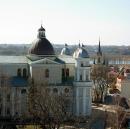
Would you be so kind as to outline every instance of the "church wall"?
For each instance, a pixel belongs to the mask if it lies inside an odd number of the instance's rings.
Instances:
[[[62,81],[62,67],[63,66],[54,64],[50,64],[42,65],[44,64],[40,65],[36,64],[30,67],[33,67],[31,68],[32,70],[32,78],[34,79],[35,83],[46,84],[44,83],[54,84],[61,83]],[[49,71],[49,77],[45,77],[45,70],[48,69]]]
[[[27,113],[27,87],[8,87],[10,86],[1,88],[0,95],[0,116],[8,116],[13,115],[11,116],[17,115],[19,116]],[[25,90],[24,91],[24,92],[21,91]]]
[[[84,116],[92,114],[91,113],[91,96],[90,98],[91,94],[91,87],[79,86],[75,86],[75,96],[74,94],[75,98],[75,99],[74,103],[75,101],[74,114],[76,114],[78,116]]]
[[[24,102],[21,102],[23,99],[21,92],[21,90],[25,88],[25,89],[28,87],[12,87],[10,83],[11,76],[12,77],[17,76],[18,69],[21,69],[21,76],[23,76],[23,69],[26,69],[27,75],[29,75],[28,72],[29,72],[28,65],[29,64],[18,64],[14,63],[10,64],[11,63],[7,64],[9,63],[5,64],[0,64],[0,89],[1,87],[0,94],[0,115],[3,116],[8,116],[12,115],[13,116],[17,114],[17,115],[21,115],[22,112],[25,112],[25,108],[22,108],[27,106],[25,106],[26,100],[24,96]],[[23,107],[20,106],[23,105]]]
[[[50,94],[56,94],[63,95],[64,96],[67,103],[66,104],[66,112],[72,114],[73,112],[73,100],[74,102],[73,93],[74,93],[73,90],[73,86],[67,85],[64,86],[62,85],[58,86],[51,86],[47,87],[51,90],[49,90],[50,92]],[[57,92],[54,91],[57,89]]]
[[[17,76],[17,70],[20,69],[21,69],[21,73],[22,73],[24,68],[26,68],[27,69],[27,73],[28,73],[28,64],[0,64],[0,75],[3,74],[11,77],[12,76]]]
[[[67,64],[65,65],[66,69],[69,68],[69,75],[70,77],[74,77],[75,73],[75,65],[73,64]]]

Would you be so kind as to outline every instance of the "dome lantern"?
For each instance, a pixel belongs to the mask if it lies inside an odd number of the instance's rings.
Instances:
[[[38,36],[36,37],[41,38],[45,38],[46,37],[45,34],[45,30],[42,25],[41,26],[38,30]]]

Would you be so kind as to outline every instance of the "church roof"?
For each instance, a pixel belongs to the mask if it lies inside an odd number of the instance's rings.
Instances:
[[[18,76],[14,77],[11,79],[11,85],[14,87],[22,87],[27,86],[27,80],[22,77],[16,77]]]
[[[42,39],[39,38],[37,39],[35,41],[34,40],[32,44],[33,44],[31,48],[29,50],[29,54],[42,55],[55,55],[55,53],[53,47],[49,41],[50,40],[48,40],[45,38],[40,38]]]
[[[71,55],[70,52],[70,50],[67,44],[65,44],[65,46],[61,51],[61,55]]]
[[[26,56],[0,56],[0,64],[7,64],[14,63],[23,64],[27,64],[28,62],[28,58],[27,60]]]
[[[33,44],[31,48],[30,48],[28,53],[31,54],[38,55],[42,56],[40,55],[48,55],[46,56],[51,55],[55,55],[55,53],[54,49],[52,45],[48,39],[46,39],[45,33],[45,29],[41,26],[40,30],[39,28],[38,31],[38,35],[36,40],[34,40],[32,44]]]
[[[84,46],[83,44],[81,48],[80,44],[79,46],[75,51],[73,55],[74,58],[89,58],[88,52],[87,51]]]
[[[59,55],[58,58],[67,64],[74,64],[75,63],[75,59],[71,56],[63,55]]]

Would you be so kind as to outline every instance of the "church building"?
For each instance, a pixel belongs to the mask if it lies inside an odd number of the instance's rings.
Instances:
[[[32,47],[28,50],[28,55],[24,56],[0,56],[0,116],[13,116],[17,115],[20,116],[26,114],[28,109],[27,106],[27,97],[29,84],[29,80],[33,79],[35,83],[42,86],[42,84],[48,84],[48,88],[50,89],[50,92],[61,93],[61,92],[67,94],[72,98],[72,102],[70,105],[70,112],[75,116],[89,116],[91,113],[91,91],[92,83],[90,77],[90,58],[87,51],[84,46],[79,45],[75,52],[71,56],[69,47],[66,43],[65,46],[62,50],[60,55],[56,55],[54,49],[52,45],[46,37],[45,33],[45,29],[41,26],[38,32],[37,39],[32,43]]]

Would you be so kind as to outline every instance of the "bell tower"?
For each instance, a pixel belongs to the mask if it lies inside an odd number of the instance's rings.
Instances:
[[[74,99],[75,97],[74,106],[74,114],[77,116],[89,116],[91,113],[91,91],[92,83],[90,79],[90,68],[91,68],[89,63],[90,59],[88,55],[84,55],[84,53],[87,53],[84,46],[83,44],[82,47],[80,45],[77,52],[76,50],[77,53],[75,53],[76,55],[79,54],[75,59],[76,60],[75,67],[75,73],[74,90]]]

